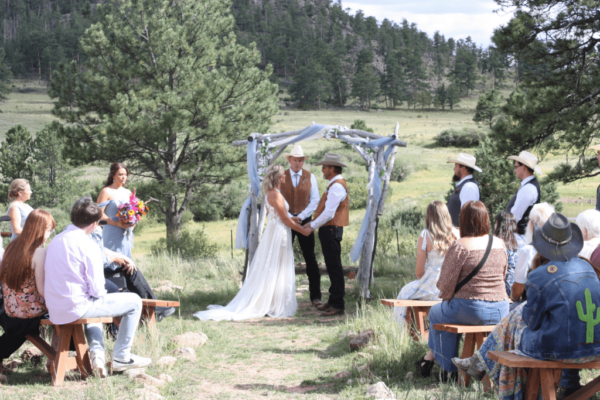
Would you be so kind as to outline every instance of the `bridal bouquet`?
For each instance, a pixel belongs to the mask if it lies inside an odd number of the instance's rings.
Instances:
[[[134,190],[129,199],[129,202],[124,203],[118,206],[118,210],[116,215],[120,222],[133,226],[139,221],[146,215],[146,211],[150,211],[148,207],[143,201],[136,197]]]

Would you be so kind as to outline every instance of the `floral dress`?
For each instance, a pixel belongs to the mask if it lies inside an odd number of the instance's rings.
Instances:
[[[24,319],[28,319],[38,317],[48,313],[44,298],[39,294],[33,273],[32,276],[25,281],[20,290],[16,291],[9,288],[3,281],[2,286],[2,292],[4,303],[5,312],[10,317]]]
[[[424,274],[420,279],[409,283],[402,288],[397,298],[406,300],[410,299],[415,300],[440,300],[438,296],[440,291],[436,288],[444,258],[436,248],[427,252]],[[394,317],[397,323],[404,326],[407,311],[407,307],[394,307]],[[430,235],[427,229],[424,229],[419,236],[423,238],[422,250],[427,251],[427,239]]]

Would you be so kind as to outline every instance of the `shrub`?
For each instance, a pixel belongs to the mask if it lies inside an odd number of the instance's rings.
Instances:
[[[486,133],[470,128],[465,128],[461,130],[449,129],[443,131],[435,137],[435,141],[438,146],[445,147],[452,147],[450,146],[469,148],[477,147],[486,137]]]
[[[362,130],[366,132],[374,133],[374,130],[371,128],[367,127],[366,123],[365,121],[360,119],[356,119],[351,126],[351,130],[352,129]]]
[[[173,255],[179,255],[183,258],[199,258],[212,257],[216,256],[218,248],[216,244],[210,242],[208,236],[204,231],[204,226],[199,230],[198,230],[192,234],[187,228],[181,231],[179,239],[170,239],[162,238],[158,240],[158,242],[151,247],[152,254],[156,256],[166,251]]]
[[[349,205],[350,210],[361,209],[366,207],[368,193],[367,186],[368,182],[366,178],[354,176],[345,178],[347,185],[349,196],[350,196]]]
[[[403,160],[396,160],[390,177],[390,181],[401,182],[408,178],[408,177],[414,170],[413,165]]]

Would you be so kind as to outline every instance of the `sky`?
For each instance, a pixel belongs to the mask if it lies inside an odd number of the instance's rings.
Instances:
[[[501,11],[494,13],[499,7],[493,0],[362,0],[346,1],[342,0],[342,7],[351,9],[351,15],[358,10],[363,10],[366,16],[374,16],[380,22],[386,18],[400,24],[404,18],[410,23],[416,23],[420,31],[426,32],[431,38],[437,29],[447,38],[452,37],[456,40],[470,36],[477,44],[486,47],[492,43],[491,38],[494,28],[507,23],[510,19],[511,15]]]

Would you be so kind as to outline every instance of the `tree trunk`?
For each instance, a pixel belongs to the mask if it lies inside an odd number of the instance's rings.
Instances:
[[[173,194],[167,198],[167,202],[165,211],[167,232],[167,239],[179,239],[181,226],[181,218],[184,212],[178,213],[177,208],[178,204],[177,199]]]

